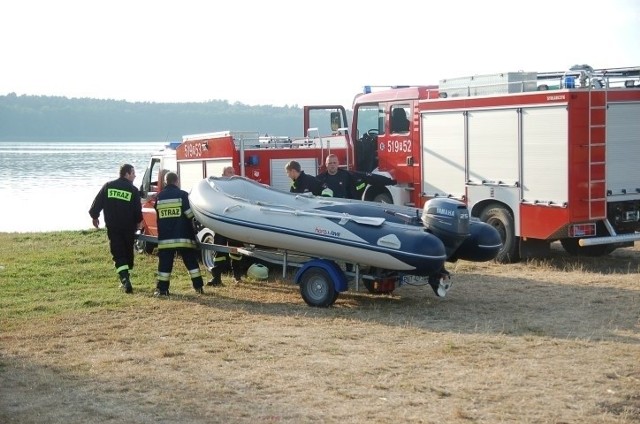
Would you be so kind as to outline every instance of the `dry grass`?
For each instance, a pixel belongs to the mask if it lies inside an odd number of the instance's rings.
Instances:
[[[267,283],[251,282],[211,289],[203,297],[194,294],[185,278],[171,282],[175,295],[168,299],[152,298],[153,282],[133,281],[137,291],[121,305],[67,310],[43,319],[22,320],[1,315],[0,422],[7,423],[250,423],[445,423],[640,423],[640,248],[620,250],[605,259],[591,260],[570,257],[557,250],[547,259],[511,265],[457,263],[450,266],[455,284],[446,299],[438,299],[426,287],[401,287],[391,296],[375,296],[363,292],[342,294],[332,308],[318,309],[305,306],[295,285],[277,278],[279,271],[273,270]],[[141,261],[142,272],[153,272],[154,258]],[[103,284],[117,291],[111,279]]]

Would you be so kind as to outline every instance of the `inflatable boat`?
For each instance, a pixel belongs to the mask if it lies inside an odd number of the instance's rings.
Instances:
[[[189,196],[191,207],[197,220],[204,226],[226,237],[246,243],[304,253],[312,257],[323,258],[419,276],[441,275],[446,260],[464,259],[474,261],[486,261],[495,258],[501,246],[500,236],[492,226],[470,219],[465,203],[450,199],[431,199],[422,209],[379,203],[321,197],[284,192],[243,177],[210,177],[196,184],[192,189]]]
[[[446,259],[445,247],[438,237],[425,231],[421,226],[408,225],[381,217],[340,212],[339,205],[349,205],[336,199],[309,196],[284,192],[241,177],[212,177],[195,185],[189,196],[191,207],[197,220],[206,227],[226,237],[250,244],[284,249],[324,258],[379,267],[384,269],[410,272],[416,275],[428,275],[441,269]]]

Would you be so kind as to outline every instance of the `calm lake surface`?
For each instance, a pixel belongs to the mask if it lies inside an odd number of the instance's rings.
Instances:
[[[95,196],[105,182],[118,177],[120,164],[129,163],[135,166],[137,177],[134,184],[139,187],[151,154],[163,147],[166,142],[95,142],[0,142],[0,232],[36,232],[93,229],[88,211]],[[100,224],[104,227],[104,220],[101,215]]]

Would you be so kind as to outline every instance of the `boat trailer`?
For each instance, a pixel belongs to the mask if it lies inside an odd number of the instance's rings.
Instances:
[[[438,297],[444,297],[451,286],[449,274],[445,271],[437,277],[418,276],[398,271],[383,270],[373,267],[362,268],[356,263],[348,265],[338,258],[322,258],[299,252],[248,245],[241,247],[222,245],[198,241],[198,248],[204,251],[238,254],[282,267],[282,278],[287,279],[287,271],[289,267],[298,268],[294,278],[294,283],[299,285],[301,296],[308,305],[314,307],[328,307],[334,304],[339,294],[349,290],[349,280],[354,282],[356,292],[360,291],[360,281],[371,294],[389,295],[397,288],[404,285],[420,286],[429,285]],[[147,245],[157,245],[157,237],[140,234],[136,234],[136,242],[143,242]],[[149,253],[149,249],[137,249]],[[344,269],[338,264],[344,264]]]

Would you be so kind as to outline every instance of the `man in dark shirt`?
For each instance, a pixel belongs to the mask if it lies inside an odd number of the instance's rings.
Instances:
[[[129,271],[133,269],[134,263],[134,243],[136,230],[140,227],[142,220],[141,201],[138,189],[132,184],[136,176],[134,167],[129,164],[123,164],[120,169],[119,178],[104,184],[96,196],[89,211],[94,228],[99,228],[99,221],[100,213],[104,212],[104,219],[110,246],[110,250],[121,284],[121,288],[127,293],[133,292]]]
[[[309,192],[317,196],[321,195],[322,189],[322,185],[318,179],[313,176],[306,174],[301,170],[301,166],[299,162],[292,160],[287,163],[285,167],[288,176],[292,181],[290,189],[290,192],[297,193],[305,193]]]
[[[327,170],[319,174],[317,178],[322,184],[323,189],[321,193],[322,196],[352,199],[357,197],[355,193],[355,186],[350,173],[343,169],[339,169],[339,162],[338,157],[334,154],[329,154],[326,158],[325,162]]]

